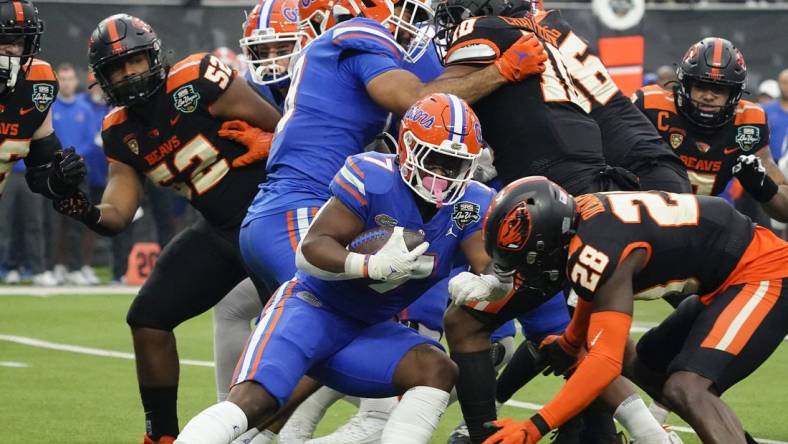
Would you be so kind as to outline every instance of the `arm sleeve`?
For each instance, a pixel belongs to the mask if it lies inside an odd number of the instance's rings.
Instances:
[[[347,158],[345,163],[341,169],[336,173],[329,186],[330,192],[344,205],[363,221],[367,220],[369,209],[365,184],[365,179],[370,172],[362,170],[362,160],[361,156],[352,156]]]
[[[397,69],[401,69],[399,62],[391,56],[379,53],[373,53],[350,50],[346,50],[343,55],[340,61],[340,69],[345,73],[365,85],[378,76],[391,70]]]
[[[632,319],[630,315],[613,311],[595,312],[590,317],[589,329],[591,340],[588,353],[564,386],[554,398],[539,411],[539,415],[543,418],[551,429],[558,427],[576,415],[592,402],[621,372],[624,352]]]

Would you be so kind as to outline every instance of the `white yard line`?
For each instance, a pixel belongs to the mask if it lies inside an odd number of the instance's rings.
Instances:
[[[7,296],[18,296],[39,297],[44,298],[56,296],[75,295],[129,295],[134,296],[139,292],[140,286],[125,286],[103,285],[101,286],[66,286],[52,287],[30,286],[0,286],[0,297]]]
[[[511,399],[504,404],[516,408],[534,411],[541,409],[543,406],[538,404],[514,400]],[[670,425],[670,429],[678,432],[696,434],[692,428],[682,426]],[[788,442],[782,441],[772,440],[764,438],[759,438],[755,438],[760,444],[788,444]]]
[[[0,367],[17,368],[25,368],[30,367],[30,365],[25,363],[13,361],[0,361]]]
[[[101,357],[107,357],[134,360],[134,353],[116,351],[66,344],[52,342],[28,337],[11,335],[0,335],[0,340],[33,347],[55,350]],[[181,365],[189,365],[207,367],[214,367],[213,361],[207,361],[187,359],[180,359]]]

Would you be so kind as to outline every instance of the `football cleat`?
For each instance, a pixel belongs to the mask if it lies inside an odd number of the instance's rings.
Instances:
[[[463,423],[461,423],[452,431],[448,438],[447,444],[470,444],[471,442],[467,426]]]

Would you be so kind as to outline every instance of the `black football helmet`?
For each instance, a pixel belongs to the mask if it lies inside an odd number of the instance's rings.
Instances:
[[[561,187],[542,176],[533,176],[520,179],[506,186],[494,199],[485,217],[483,233],[486,252],[492,258],[495,272],[500,275],[519,274],[529,286],[540,288],[555,287],[564,281],[569,242],[576,232],[577,218],[575,199]]]
[[[32,62],[32,58],[40,51],[40,40],[44,30],[44,22],[39,18],[37,8],[28,0],[0,0],[0,44],[6,44],[21,43],[23,47],[21,54],[0,54],[0,85],[4,85],[3,92],[10,92],[16,84],[20,68],[26,64]]]
[[[692,123],[702,128],[710,129],[717,128],[725,124],[733,118],[735,110],[745,88],[746,74],[746,67],[743,55],[731,42],[725,39],[716,37],[708,37],[691,46],[686,53],[677,68],[677,74],[678,84],[675,88],[675,100],[678,111]],[[692,87],[699,83],[713,85],[719,87],[726,87],[729,91],[729,96],[725,105],[716,112],[701,111],[696,103],[692,101],[690,94]]]
[[[101,21],[91,36],[89,43],[89,67],[94,74],[109,103],[116,106],[128,106],[143,102],[157,92],[165,84],[167,68],[161,58],[160,41],[152,27],[140,19],[126,14],[116,14]],[[141,53],[147,56],[149,68],[144,72],[128,76],[117,82],[113,83],[110,78],[111,69],[126,61],[129,57]]]
[[[527,10],[531,7],[531,2],[527,0],[442,0],[437,5],[435,9],[434,21],[436,33],[433,40],[441,56],[451,42],[451,38],[456,28],[466,19],[479,16],[508,16],[516,11]]]

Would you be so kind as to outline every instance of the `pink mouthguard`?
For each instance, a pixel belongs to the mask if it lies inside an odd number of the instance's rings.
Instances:
[[[444,179],[436,178],[432,176],[427,177],[423,178],[423,183],[428,190],[435,196],[436,200],[436,205],[439,209],[443,204],[443,193],[448,187],[448,181]]]

